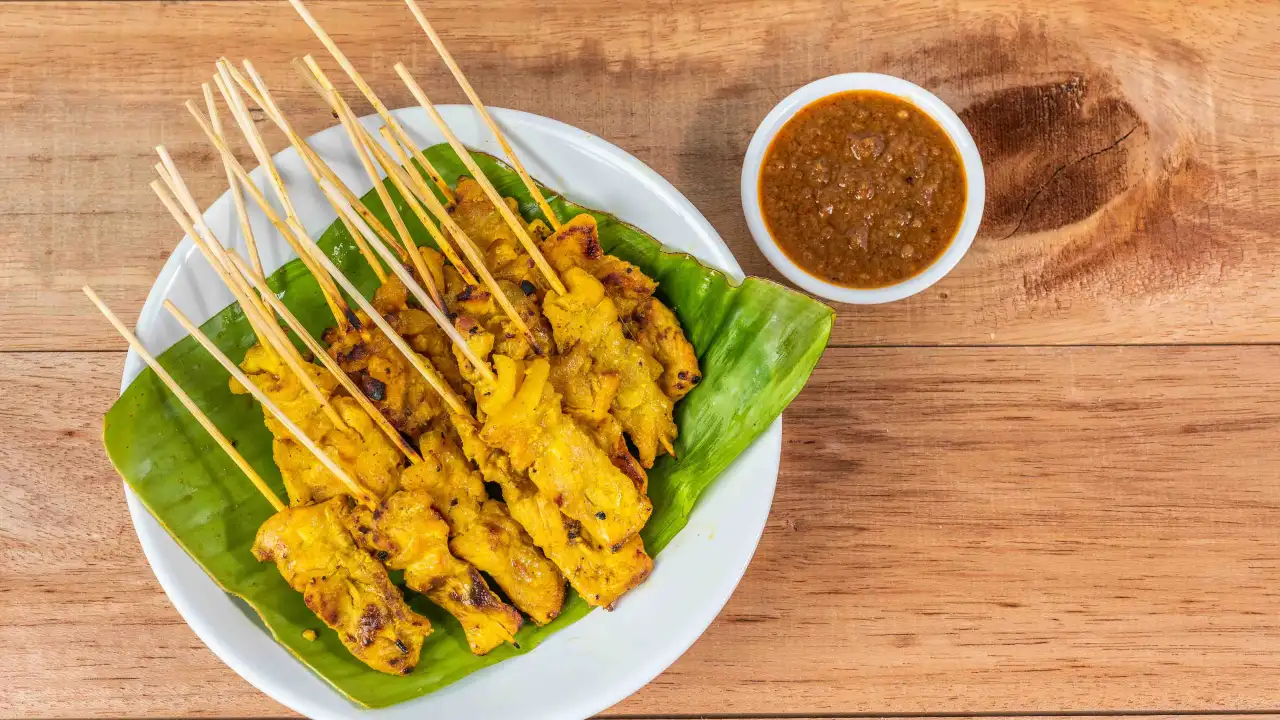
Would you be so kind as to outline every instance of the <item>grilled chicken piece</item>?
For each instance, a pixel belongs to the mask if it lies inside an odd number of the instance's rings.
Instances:
[[[624,335],[618,317],[616,305],[606,295],[602,284],[581,267],[571,267],[560,274],[568,292],[562,296],[550,290],[544,299],[543,310],[552,327],[558,348],[564,354],[580,343],[591,357],[598,372],[618,373],[618,389],[611,406],[611,412],[636,447],[641,466],[651,468],[656,457],[662,451],[670,453],[677,431],[673,416],[673,402],[656,383],[664,370],[650,353]]]
[[[418,663],[423,640],[432,630],[430,622],[409,609],[400,592],[390,581],[386,569],[356,545],[345,524],[348,514],[346,498],[339,497],[318,504],[290,507],[275,514],[260,527],[252,550],[258,561],[273,561],[288,584],[303,595],[306,605],[329,627],[333,629],[352,654],[371,668],[388,674],[409,675]]]
[[[638,490],[634,482],[614,466],[608,457],[576,422],[562,412],[560,399],[549,382],[549,361],[541,358],[524,363],[496,354],[493,358],[496,377],[492,385],[481,379],[477,385],[477,402],[486,417],[480,438],[509,457],[513,469],[526,473],[541,492],[556,503],[565,515],[581,524],[586,534],[601,545],[613,549],[619,548],[642,528],[652,512],[651,500]]]
[[[652,571],[653,564],[638,536],[634,536],[615,551],[603,548],[591,541],[583,532],[580,524],[570,519],[524,475],[512,470],[509,460],[504,454],[491,448],[480,439],[479,430],[468,416],[451,416],[450,420],[457,431],[464,452],[479,468],[485,480],[499,485],[512,518],[530,535],[534,542],[561,571],[581,597],[591,606],[612,609],[621,596],[641,583]]]
[[[511,229],[490,201],[481,186],[473,179],[465,176],[460,178],[455,189],[456,203],[450,211],[451,217],[476,245],[484,257],[486,266],[496,279],[508,281],[517,287],[526,282],[539,289],[546,287],[544,281],[533,262]],[[512,198],[505,198],[507,205],[519,215],[517,202]]]
[[[610,298],[614,300],[621,315],[625,316],[633,312],[639,303],[652,296],[658,284],[633,264],[604,252],[599,242],[596,221],[589,215],[583,214],[573,218],[562,226],[560,231],[549,236],[541,243],[540,248],[551,265],[561,274],[576,266],[586,271],[601,282]]]
[[[604,253],[599,243],[594,218],[582,214],[562,226],[561,230],[543,241],[541,248],[553,267],[562,274],[572,267],[581,267],[601,282],[606,294],[616,305],[624,330],[628,336],[655,357],[664,369],[660,384],[664,392],[676,403],[702,379],[696,355],[674,314],[653,295],[658,284],[629,262]]]
[[[452,342],[424,310],[410,306],[408,289],[398,277],[393,274],[376,290],[372,303],[397,332],[419,353],[430,360],[444,378],[456,392],[463,393],[464,389],[462,377],[452,361]],[[441,268],[437,288],[444,288],[444,276]],[[429,268],[435,275],[435,266]],[[439,253],[431,252],[439,258]]]
[[[504,642],[514,642],[514,635],[523,622],[520,614],[495,596],[477,569],[454,557],[448,547],[449,526],[433,507],[430,495],[421,492],[401,491],[394,494],[375,510],[362,506],[351,509],[347,519],[353,535],[361,546],[373,553],[390,568],[404,570],[405,585],[425,595],[456,618],[464,629],[471,652],[481,656]]]
[[[511,518],[505,504],[488,498],[481,475],[473,469],[453,439],[440,430],[434,430],[422,436],[419,442],[424,462],[408,468],[402,476],[402,484],[405,490],[426,492],[448,522],[451,535],[450,546],[454,554],[490,576],[518,609],[525,613],[538,625],[546,624],[558,615],[564,603],[564,577]]]
[[[411,438],[415,438],[428,429],[431,419],[444,408],[438,395],[394,345],[362,311],[355,314],[360,326],[343,332],[336,327],[329,328],[324,335],[329,353],[398,431]],[[386,318],[399,334],[428,331],[433,322],[425,312],[405,307],[402,312]],[[389,279],[388,284],[400,281]]]
[[[246,374],[294,423],[359,484],[381,499],[396,489],[403,457],[395,446],[353,398],[335,395],[337,381],[325,370],[309,363],[302,366],[311,376],[317,386],[329,395],[331,404],[347,426],[346,430],[337,429],[318,403],[284,361],[273,352],[258,344],[249,349],[240,365]],[[330,472],[270,413],[264,412],[265,424],[273,436],[273,456],[282,476],[292,505],[309,504],[349,493],[347,487]],[[233,378],[230,382],[232,393],[243,394],[248,392]]]
[[[650,352],[663,368],[663,373],[659,379],[659,385],[664,393],[674,402],[678,402],[701,381],[701,373],[697,357],[693,347],[686,337],[674,313],[655,297],[649,297],[639,303],[634,311],[623,319],[623,327],[636,343]]]

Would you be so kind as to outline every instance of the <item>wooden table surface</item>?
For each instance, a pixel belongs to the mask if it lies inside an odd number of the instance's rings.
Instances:
[[[776,277],[749,238],[738,202],[738,166],[755,125],[780,98],[806,81],[840,71],[885,71],[927,86],[961,113],[985,159],[989,197],[981,235],[957,270],[923,295],[882,307],[840,307],[830,349],[785,418],[784,454],[773,511],[753,564],[719,619],[676,665],[609,713],[630,716],[1203,712],[1280,710],[1280,98],[1280,4],[1261,2],[734,0],[706,2],[431,0],[429,12],[486,101],[560,119],[611,140],[670,179],[717,227],[748,273]],[[266,2],[0,2],[0,714],[6,716],[273,716],[287,712],[218,662],[172,609],[145,562],[99,439],[101,417],[116,395],[125,346],[78,292],[88,282],[131,321],[179,235],[147,189],[156,143],[168,145],[206,203],[225,187],[213,156],[182,109],[219,56],[250,57],[282,90],[287,107],[308,134],[334,123],[287,67],[290,58],[323,50],[283,1]],[[312,8],[392,107],[412,104],[390,69],[402,58],[442,102],[462,98],[399,2],[315,2]]]

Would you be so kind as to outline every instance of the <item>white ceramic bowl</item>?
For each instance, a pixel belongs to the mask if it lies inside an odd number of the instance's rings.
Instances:
[[[774,267],[793,283],[811,293],[834,301],[855,304],[874,304],[895,301],[918,293],[934,284],[954,268],[970,247],[979,227],[985,202],[985,183],[981,159],[971,135],[956,114],[933,94],[908,81],[878,73],[849,73],[826,77],[803,86],[782,100],[764,119],[753,136],[746,153],[741,176],[741,198],[748,226],[759,248]],[[801,268],[782,251],[767,228],[759,200],[759,176],[765,154],[777,133],[801,109],[820,99],[834,94],[858,90],[882,92],[900,97],[924,111],[943,128],[960,153],[966,180],[966,207],[956,235],[944,253],[920,273],[897,284],[873,289],[855,289],[826,282]]]
[[[742,577],[763,531],[776,484],[781,448],[780,417],[722,473],[699,499],[687,525],[657,558],[651,578],[626,596],[613,613],[597,610],[545,640],[536,650],[482,670],[432,694],[383,709],[365,711],[353,705],[275,642],[252,611],[224,592],[184,552],[126,487],[129,508],[145,555],[174,606],[209,648],[250,683],[296,712],[320,720],[413,720],[424,718],[575,720],[596,714],[633,693],[675,661],[712,622]],[[744,274],[726,245],[697,209],[661,176],[619,148],[587,132],[550,119],[515,111],[489,108],[532,174],[587,206],[605,209],[645,229],[675,250],[688,252],[740,283]],[[234,300],[188,238],[183,238],[160,273],[141,312],[136,333],[153,352],[160,352],[187,334],[160,305],[167,298],[200,323]],[[292,147],[274,156],[303,224],[314,237],[334,221],[335,214],[309,176]],[[361,194],[372,188],[340,127],[333,127],[307,139],[345,183]],[[441,105],[437,108],[467,146],[501,155],[502,151],[470,106]],[[266,268],[272,271],[295,255],[255,207],[252,224]],[[224,243],[245,252],[230,199],[226,193],[205,212],[205,220]],[[444,140],[422,109],[394,111],[421,146]],[[131,350],[125,363],[122,392],[145,365]],[[372,130],[382,124],[375,116],[361,119]],[[267,187],[260,168],[251,173],[260,187]],[[220,172],[207,163],[199,172]]]

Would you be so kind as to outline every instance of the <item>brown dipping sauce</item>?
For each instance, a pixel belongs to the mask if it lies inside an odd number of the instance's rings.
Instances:
[[[942,254],[956,236],[966,204],[965,176],[959,153],[943,129],[923,111],[896,96],[872,91],[851,91],[823,98],[803,108],[782,127],[766,152],[760,175],[760,201],[767,228],[785,254],[808,272],[831,283],[854,288],[876,288],[894,284],[919,274]]]

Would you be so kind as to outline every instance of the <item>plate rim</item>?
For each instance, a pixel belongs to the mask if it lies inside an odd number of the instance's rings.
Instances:
[[[275,682],[248,662],[239,648],[224,636],[184,589],[173,565],[161,556],[164,542],[180,547],[160,526],[130,487],[122,483],[133,526],[149,566],[167,597],[191,630],[221,661],[265,695],[299,713],[318,718],[364,716],[428,703],[435,692],[383,708],[368,709],[355,704],[322,679],[323,686],[346,704],[348,711],[336,711],[328,704]],[[689,613],[692,629],[668,644],[662,654],[653,653],[623,679],[609,686],[585,691],[574,698],[562,698],[558,709],[548,713],[545,708],[531,709],[530,717],[586,717],[606,709],[643,688],[684,654],[714,621],[740,583],[761,539],[772,504],[780,465],[782,417],[778,417],[720,475],[728,474],[736,462],[754,451],[764,454],[755,470],[764,470],[768,480],[758,500],[763,509],[740,554],[741,561],[725,573],[715,596],[700,604],[703,611]],[[619,147],[591,133],[545,116],[492,106],[489,110],[501,127],[528,125],[626,170],[695,230],[715,258],[699,258],[705,265],[725,273],[735,285],[745,277],[728,246],[697,208],[665,178]],[[160,315],[161,301],[168,296],[180,270],[198,251],[189,237],[183,237],[159,272],[140,311],[136,332],[145,339],[149,327]],[[131,348],[126,355],[120,390],[122,394],[145,365]],[[475,111],[466,105],[437,105],[451,125]],[[308,143],[322,143],[344,135],[340,124],[307,136]],[[229,191],[222,194],[203,211],[207,220],[230,204]],[[415,133],[411,123],[421,108],[404,108],[391,111]],[[273,155],[277,163],[300,162],[295,148],[289,147]],[[458,682],[467,682],[508,663],[487,667]],[[368,127],[382,125],[376,114],[359,118]],[[261,167],[249,173],[261,185],[265,179]],[[182,562],[190,563],[203,572],[193,558],[182,551]],[[709,493],[723,483],[712,483]],[[270,643],[277,643],[264,628]],[[537,649],[522,658],[536,656]]]

